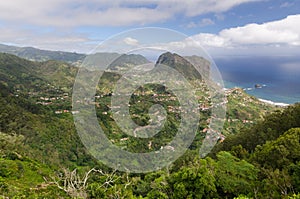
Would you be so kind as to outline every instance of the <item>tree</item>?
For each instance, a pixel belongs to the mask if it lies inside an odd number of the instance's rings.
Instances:
[[[262,146],[260,146],[256,147],[255,153],[252,155],[251,160],[258,163],[263,167],[277,169],[282,169],[298,161],[300,161],[300,128],[293,128],[288,131],[281,136],[277,139],[273,141],[268,142]]]
[[[217,196],[217,192],[215,184],[216,180],[214,176],[215,161],[209,158],[203,159],[195,158],[193,162],[186,166],[182,167],[180,171],[171,174],[168,180],[171,190],[173,198],[213,198]]]
[[[271,169],[265,169],[263,173],[267,176],[265,180],[263,180],[264,191],[267,193],[266,196],[271,197],[277,198],[281,197],[285,197],[293,190],[292,181],[290,176],[288,173],[287,169],[280,170],[278,169],[273,170]]]
[[[224,152],[217,153],[217,160],[218,158],[217,164],[216,171],[215,175],[217,188],[219,189],[219,193],[223,197],[231,197],[237,196],[241,194],[250,195],[254,195],[255,184],[257,177],[258,173],[258,169],[253,165],[244,160],[240,160],[232,155],[228,152]]]

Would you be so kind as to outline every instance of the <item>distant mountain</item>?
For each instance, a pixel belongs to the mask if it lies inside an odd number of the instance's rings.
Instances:
[[[182,74],[185,78],[190,79],[202,79],[202,75],[197,71],[193,64],[183,57],[175,53],[174,53],[167,52],[161,55],[160,55],[156,63],[157,64],[162,64],[170,67],[173,68]]]
[[[31,47],[19,47],[0,44],[0,53],[5,53],[12,54],[25,59],[32,61],[42,62],[45,61],[53,60],[66,62],[77,66],[84,61],[88,62],[90,60],[86,60],[87,55],[74,52],[54,51],[47,50],[43,50]],[[96,53],[92,55],[88,55],[88,59],[93,60],[92,63],[102,63],[106,62],[108,63],[112,62],[109,68],[113,70],[122,69],[135,65],[139,65],[144,64],[149,62],[146,58],[141,55],[133,54],[126,55],[126,54],[121,55],[116,53]]]
[[[0,52],[5,53],[13,54],[22,58],[23,58],[34,61],[39,61],[56,60],[76,64],[80,63],[86,56],[85,54],[81,54],[73,52],[54,51],[44,50],[39,49],[31,47],[19,47],[0,44]]]
[[[145,64],[151,62],[144,57],[144,56],[136,54],[132,54],[126,55],[128,54],[124,54],[122,55],[121,55],[115,60],[111,63],[109,68],[113,70],[123,69],[123,70],[129,67],[134,66]]]

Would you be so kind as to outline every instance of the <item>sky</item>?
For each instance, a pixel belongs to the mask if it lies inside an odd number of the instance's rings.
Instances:
[[[296,56],[300,54],[300,0],[189,0],[184,1],[180,0],[146,0],[142,1],[132,0],[84,0],[16,0],[10,1],[0,0],[0,43],[21,46],[31,46],[43,49],[88,53],[101,42],[116,34],[133,28],[154,27],[168,28],[185,34],[203,47],[214,57],[229,56],[261,55],[274,56],[280,55],[287,56]],[[134,38],[127,38],[127,42],[139,42]],[[183,40],[182,44],[187,45],[188,41]]]

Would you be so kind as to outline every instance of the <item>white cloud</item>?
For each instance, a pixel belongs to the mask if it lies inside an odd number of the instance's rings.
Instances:
[[[241,45],[246,44],[255,44],[259,45],[274,44],[300,45],[300,15],[293,15],[281,20],[277,21],[270,22],[262,24],[249,24],[245,26],[236,28],[226,29],[220,32],[219,35],[223,38],[227,39],[233,44]]]
[[[0,3],[0,42],[15,44],[23,46],[34,46],[39,48],[57,50],[67,50],[83,52],[89,50],[89,47],[94,46],[91,42],[87,35],[79,34],[78,30],[87,26],[105,27],[106,26],[115,26],[144,25],[163,22],[178,16],[192,17],[201,15],[207,13],[214,13],[219,14],[241,4],[261,0],[209,0],[196,0],[192,1],[170,0],[163,1],[155,0],[140,1],[136,0],[88,0],[84,1],[80,0],[47,0],[43,1],[39,0],[2,0]],[[214,23],[206,19],[201,23],[208,25]],[[126,41],[134,44],[134,41]]]
[[[82,45],[90,45],[90,40],[87,35],[82,35],[75,31],[90,26],[97,27],[128,26],[133,25],[137,26],[163,22],[180,16],[191,17],[198,16],[207,13],[214,13],[219,14],[241,4],[258,0],[196,0],[192,1],[170,0],[161,1],[159,0],[144,0],[140,1],[136,0],[88,0],[84,1],[80,0],[53,0],[49,1],[33,0],[20,0],[6,1],[0,1],[0,42],[16,44],[23,46],[34,46],[46,49],[71,50],[83,51],[89,48],[83,48]],[[208,25],[214,22],[206,20],[201,23]],[[127,41],[133,44],[133,41]]]
[[[237,47],[245,45],[283,45],[300,46],[300,15],[291,15],[284,19],[276,21],[259,24],[248,24],[244,26],[227,29],[222,30],[219,34],[205,34],[201,33],[197,35],[190,37],[202,44],[200,45],[211,47]]]
[[[184,13],[187,16],[191,17],[196,16],[202,14],[213,12],[216,13],[220,13],[228,10],[234,7],[244,3],[250,2],[261,1],[259,0],[221,0],[223,1],[217,0],[208,0],[210,1],[204,0],[185,1],[179,0],[175,0],[171,1],[162,1],[159,3],[159,7],[166,10],[167,7],[169,11],[178,12]]]
[[[16,27],[7,26],[5,27],[0,27],[0,43],[4,43],[13,45],[22,46],[30,46],[50,50],[72,51],[81,52],[85,52],[89,51],[97,45],[85,35],[75,34],[74,33],[56,34],[52,32],[50,33],[38,33],[31,30],[26,30]]]
[[[220,36],[212,34],[204,33],[200,33],[200,34],[190,37],[197,43],[202,46],[217,47],[227,47],[231,44],[229,44],[229,40]]]
[[[184,1],[179,0],[167,1],[152,0],[147,1],[127,0],[123,1],[119,0],[110,1],[106,0],[89,0],[85,1],[77,0],[53,0],[49,1],[31,0],[16,0],[12,1],[0,1],[0,20],[5,22],[36,25],[62,27],[72,27],[88,25],[97,26],[117,26],[137,24],[147,24],[157,22],[161,22],[171,18],[178,14],[182,14],[189,17],[198,16],[202,14],[213,12],[218,13],[226,11],[238,5],[259,0],[212,0],[208,1],[206,0]]]
[[[135,46],[139,44],[139,41],[135,39],[130,37],[127,37],[123,40],[126,44],[130,45]]]
[[[300,14],[298,15],[291,15],[281,20],[269,22],[261,24],[248,24],[244,26],[221,30],[218,34],[202,33],[192,36],[182,41],[169,43],[169,49],[182,49],[190,47],[191,48],[201,46],[208,50],[211,53],[215,55],[248,55],[252,54],[261,55],[292,55],[299,54],[300,50]]]
[[[151,0],[147,1],[127,0],[117,0],[113,1],[105,0],[53,0],[49,1],[31,0],[15,0],[13,1],[0,1],[0,22],[6,25],[0,28],[0,42],[34,46],[41,48],[57,50],[84,51],[94,45],[87,35],[83,35],[76,32],[72,32],[76,27],[87,26],[113,26],[142,25],[165,21],[180,15],[187,17],[192,17],[201,15],[207,13],[215,13],[217,20],[223,20],[225,16],[221,13],[241,4],[261,0],[205,0],[185,1],[177,0],[167,1]],[[188,39],[180,42],[173,42],[172,45],[179,47],[200,44],[206,48],[210,48],[222,52],[225,48],[229,52],[238,50],[245,53],[248,49],[254,49],[258,52],[262,49],[265,51],[271,49],[277,49],[283,46],[288,47],[300,47],[300,15],[293,15],[281,20],[259,24],[254,23],[239,27],[225,29],[216,34],[202,33],[190,37],[194,42]],[[213,20],[206,18],[199,22],[192,22],[187,26],[192,27],[196,27],[215,24]],[[139,44],[137,40],[133,38],[126,38],[123,42],[131,45],[135,45]],[[55,31],[49,32],[38,31],[39,27],[42,31],[44,27],[50,27]],[[281,7],[291,6],[288,3],[283,3]]]

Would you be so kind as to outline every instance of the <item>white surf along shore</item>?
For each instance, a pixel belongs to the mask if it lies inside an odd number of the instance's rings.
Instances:
[[[284,106],[288,106],[291,104],[282,103],[278,102],[274,102],[270,100],[267,100],[258,98],[259,100],[259,101],[273,105],[277,106],[286,107]]]

